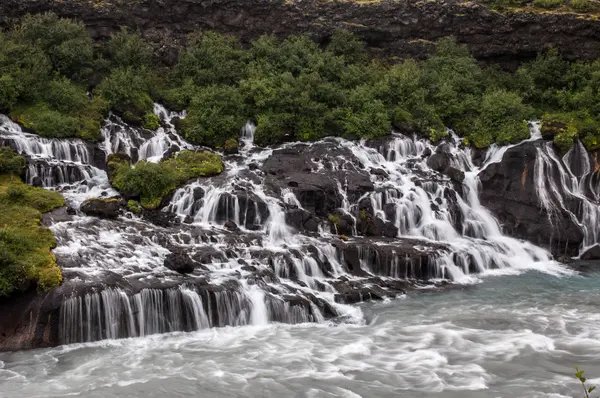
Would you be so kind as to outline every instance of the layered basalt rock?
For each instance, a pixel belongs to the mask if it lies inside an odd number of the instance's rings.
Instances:
[[[454,0],[441,2],[383,1],[366,3],[349,1],[219,0],[153,0],[127,1],[121,0],[99,1],[4,0],[0,5],[0,14],[4,25],[28,13],[54,12],[61,16],[82,20],[97,40],[104,40],[124,26],[140,30],[146,38],[154,43],[157,53],[166,64],[177,62],[178,49],[191,31],[209,29],[238,36],[245,44],[263,34],[283,36],[306,34],[321,42],[326,42],[335,30],[343,28],[356,32],[375,52],[397,57],[424,57],[433,50],[432,42],[442,37],[455,36],[459,42],[466,44],[476,58],[486,61],[500,62],[509,67],[533,57],[542,49],[552,46],[569,59],[595,59],[600,57],[600,22],[583,14],[540,12],[525,9],[500,13],[481,4]]]

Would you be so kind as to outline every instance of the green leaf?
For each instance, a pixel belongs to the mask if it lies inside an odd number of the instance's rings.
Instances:
[[[596,388],[595,386],[590,386],[592,387],[589,387],[588,391],[589,393],[593,392]]]

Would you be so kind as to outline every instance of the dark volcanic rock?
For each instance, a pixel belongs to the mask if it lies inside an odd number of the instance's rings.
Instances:
[[[213,1],[191,0],[159,0],[98,2],[93,4],[75,0],[54,1],[42,0],[3,0],[0,4],[1,23],[5,26],[22,15],[52,11],[63,17],[74,17],[84,21],[95,40],[105,40],[124,26],[141,31],[142,35],[154,44],[155,51],[165,64],[172,65],[178,58],[178,48],[190,32],[209,29],[238,36],[246,43],[264,34],[287,36],[294,34],[307,34],[319,42],[326,43],[334,31],[341,28],[353,31],[371,47],[388,56],[422,58],[433,51],[435,46],[431,42],[442,37],[455,36],[459,43],[465,43],[477,59],[501,62],[512,68],[517,62],[530,60],[540,51],[548,47],[555,48],[569,59],[583,59],[590,60],[600,58],[600,43],[597,39],[600,28],[600,21],[579,14],[531,12],[527,11],[500,13],[480,4],[455,0],[440,2],[412,2],[383,1],[368,3],[350,2],[290,1],[218,0]]]
[[[583,260],[600,260],[600,245],[596,244],[590,248],[585,251],[585,252],[581,254],[580,259]]]
[[[94,199],[89,199],[82,203],[80,210],[84,213],[91,216],[95,216],[103,218],[116,218],[119,216],[121,207],[121,201],[116,198],[101,199],[97,198],[92,198]]]
[[[343,148],[334,142],[321,142],[310,145],[299,144],[276,150],[263,164],[262,170],[267,176],[265,180],[265,185],[275,191],[291,190],[304,208],[319,217],[326,217],[342,205],[343,199],[338,186],[338,181],[343,181],[346,185],[341,187],[346,193],[350,202],[355,201],[365,193],[374,189],[370,176],[365,170],[361,170],[359,162],[347,148]]]
[[[583,240],[583,231],[571,218],[569,214],[560,208],[549,215],[541,206],[536,190],[534,175],[536,155],[536,143],[530,142],[508,149],[501,162],[491,164],[479,174],[482,186],[480,194],[481,203],[493,212],[502,224],[505,233],[520,238],[528,240],[538,245],[549,247],[556,256],[564,254],[576,255]],[[577,203],[567,203],[563,204],[569,208],[576,207]],[[557,178],[552,175],[548,175],[544,178]],[[556,181],[557,186],[561,185],[561,181]]]
[[[184,249],[179,248],[175,247],[170,247],[169,249],[171,252],[166,257],[164,261],[164,266],[168,268],[179,273],[184,274],[192,273],[198,264],[188,256]]]
[[[465,176],[464,172],[454,167],[451,166],[446,168],[443,172],[446,175],[453,181],[460,184],[464,181]]]

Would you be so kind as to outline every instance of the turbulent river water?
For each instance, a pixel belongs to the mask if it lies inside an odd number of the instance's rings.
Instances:
[[[115,195],[105,170],[107,156],[115,152],[155,162],[182,149],[199,150],[176,134],[174,118],[186,117],[155,106],[163,127],[153,132],[128,126],[114,116],[103,127],[104,141],[97,146],[77,140],[49,140],[26,132],[0,115],[0,145],[8,145],[27,157],[27,183],[61,191],[70,206],[45,220],[57,238],[55,253],[66,280],[40,307],[41,331],[35,322],[1,342],[8,348],[57,347],[0,353],[0,397],[150,397],[183,396],[243,397],[575,397],[579,387],[572,376],[575,363],[585,369],[592,382],[600,383],[600,275],[593,273],[580,274],[557,262],[551,252],[567,227],[581,232],[572,255],[596,248],[600,240],[599,161],[579,144],[561,158],[533,123],[531,138],[512,147],[493,147],[478,157],[452,136],[438,146],[417,138],[394,133],[380,141],[363,142],[329,139],[314,144],[292,143],[276,148],[257,148],[253,142],[254,127],[249,123],[241,133],[239,154],[224,156],[225,172],[215,178],[191,181],[174,192],[161,211],[139,217],[125,211],[115,219],[92,218],[78,210],[86,198]],[[482,173],[505,159],[514,148],[521,149],[534,163],[517,167],[516,189],[531,188],[525,196],[551,233],[534,243],[512,237],[480,200]],[[185,272],[175,267],[182,264],[192,267]]]
[[[367,321],[364,325],[330,324],[274,325],[218,328],[189,333],[180,333],[62,346],[57,348],[0,354],[0,397],[47,397],[70,396],[99,397],[183,397],[188,396],[239,397],[579,397],[579,387],[572,376],[574,364],[580,365],[593,381],[600,382],[600,275],[551,275],[532,271],[525,274],[485,277],[479,283],[438,292],[424,291],[386,302],[359,305]]]

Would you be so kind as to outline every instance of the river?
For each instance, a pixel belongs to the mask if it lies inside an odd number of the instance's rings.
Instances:
[[[188,333],[176,333],[129,339],[111,340],[0,354],[0,397],[82,397],[187,397],[191,396],[234,397],[565,397],[581,396],[581,388],[573,376],[575,363],[586,370],[592,384],[600,382],[600,275],[530,271],[520,275],[487,276],[473,284],[453,286],[443,291],[420,291],[390,301],[358,305],[366,321],[362,325],[332,324],[269,325],[217,328]]]

